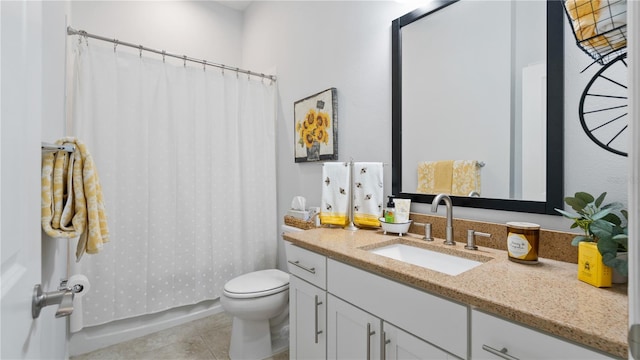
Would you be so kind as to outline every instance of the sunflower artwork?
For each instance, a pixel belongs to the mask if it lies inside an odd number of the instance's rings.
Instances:
[[[338,159],[337,148],[337,97],[335,88],[331,88],[324,91],[295,102],[294,106],[295,128],[295,154],[294,152],[295,162],[307,162]]]

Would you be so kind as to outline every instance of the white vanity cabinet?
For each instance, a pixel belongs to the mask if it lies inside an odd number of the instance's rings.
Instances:
[[[474,309],[472,310],[471,331],[472,350],[471,359],[562,359],[566,360],[575,359],[611,359],[604,355],[546,334],[528,328],[500,318]]]
[[[285,247],[290,275],[289,293],[290,349],[290,359],[326,359],[326,309],[327,305],[326,290],[326,257],[298,247],[285,241]]]
[[[328,293],[327,334],[327,359],[361,359],[365,360],[376,359],[394,360],[399,359],[456,359],[447,353],[393,325],[365,311]]]
[[[329,294],[328,346],[330,358],[350,358],[342,355],[342,351],[349,355],[354,351],[359,351],[352,354],[366,354],[368,340],[371,344],[371,358],[391,359],[396,358],[411,358],[410,353],[418,359],[439,358],[456,358],[465,359],[467,355],[467,317],[468,310],[467,306],[450,301],[334,260],[327,259],[327,290]],[[367,339],[366,334],[367,323],[382,323],[382,332],[376,330],[378,337]],[[349,329],[359,333],[353,336],[353,343],[347,343],[333,336],[332,332],[344,333]],[[378,355],[373,352],[378,349],[377,343],[385,343],[380,348],[386,351]]]

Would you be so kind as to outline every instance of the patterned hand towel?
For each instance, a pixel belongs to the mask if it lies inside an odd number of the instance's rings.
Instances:
[[[354,217],[353,221],[355,225],[362,227],[376,227],[380,226],[379,218],[383,215],[383,164],[378,162],[358,162],[354,164],[353,174],[354,178],[353,184],[354,198]]]
[[[420,193],[433,194],[445,193],[446,194],[451,194],[453,167],[453,160],[444,160],[442,161],[431,161],[419,163],[417,168],[418,178],[418,186],[416,191]]]
[[[476,191],[479,195],[481,187],[480,168],[476,160],[456,160],[453,164],[453,172],[452,195],[465,196],[469,196],[470,192]]]
[[[350,191],[349,193],[350,175],[350,169],[347,162],[328,162],[323,164],[322,176],[323,180],[322,191],[322,197],[320,213],[320,220],[322,224],[328,224],[344,226],[349,222],[348,210]]]
[[[85,145],[74,137],[68,137],[56,141],[57,145],[70,144],[75,144],[75,150],[72,154],[62,151],[43,154],[42,169],[41,216],[43,229],[47,235],[56,238],[72,238],[79,237],[76,253],[76,258],[78,262],[84,253],[94,254],[99,252],[102,248],[103,244],[109,241],[109,236],[102,192],[94,162]]]

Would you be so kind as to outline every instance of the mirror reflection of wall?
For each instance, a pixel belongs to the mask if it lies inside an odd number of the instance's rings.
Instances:
[[[545,143],[546,135],[546,3],[538,1],[460,1],[406,26],[402,29],[402,109],[403,117],[402,146],[402,192],[415,192],[418,186],[417,165],[424,161],[451,160],[477,160],[486,164],[481,170],[481,197],[545,201],[546,159]]]

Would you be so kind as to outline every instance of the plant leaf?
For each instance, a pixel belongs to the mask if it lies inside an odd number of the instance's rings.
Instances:
[[[591,219],[595,221],[603,218],[611,213],[612,209],[604,209],[597,212],[591,216]]]
[[[595,201],[595,203],[596,207],[600,207],[600,206],[604,200],[604,197],[605,199],[607,193],[605,192],[603,192]],[[588,202],[594,202],[593,197],[590,197],[593,199],[590,201]]]
[[[577,214],[571,213],[567,211],[560,209],[556,208],[554,209],[565,217],[572,219],[580,218],[581,216]]]
[[[590,232],[594,234],[598,239],[598,244],[603,243],[615,243],[612,239],[614,228],[613,224],[603,220],[599,219],[591,223],[589,227]],[[614,247],[617,248],[617,245]]]
[[[622,222],[622,221],[620,218],[620,217],[613,213],[610,213],[605,216],[602,219],[607,221],[615,225],[620,226]]]
[[[578,197],[578,193],[576,193],[576,197],[565,197],[564,200],[566,204],[570,206],[576,211],[580,213],[583,212],[584,208],[588,205],[589,202],[582,199]]]
[[[575,237],[572,240],[571,244],[574,246],[579,246],[577,245],[581,242],[591,242],[594,240],[584,235],[579,235]]]

